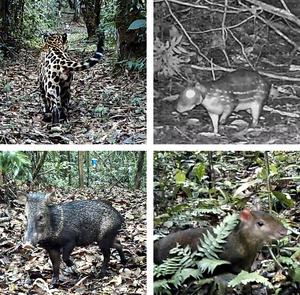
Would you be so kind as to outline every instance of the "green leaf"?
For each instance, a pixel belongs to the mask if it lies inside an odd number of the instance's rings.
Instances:
[[[180,170],[178,170],[175,176],[175,180],[176,184],[180,184],[179,185],[185,182],[186,178],[186,176],[185,172],[184,172]]]
[[[200,164],[198,164],[195,169],[195,173],[199,181],[203,180],[202,179],[205,175],[205,168],[206,168],[204,164],[202,163]]]
[[[146,20],[144,19],[138,19],[134,21],[130,24],[130,25],[128,29],[129,30],[136,30],[142,28],[146,28]]]
[[[275,191],[273,191],[271,192],[273,196],[277,198],[281,203],[291,208],[292,207],[293,207],[295,203],[291,198],[289,194],[286,194],[281,192]]]
[[[277,165],[273,163],[269,165],[269,170],[270,168],[271,175],[277,175],[278,173]]]
[[[296,282],[300,283],[300,267],[295,267],[297,268],[293,268],[290,272],[291,275],[294,282]]]

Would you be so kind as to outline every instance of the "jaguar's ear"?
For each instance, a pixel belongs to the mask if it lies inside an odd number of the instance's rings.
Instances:
[[[62,36],[64,44],[67,40],[67,33],[63,33]]]
[[[44,41],[46,42],[46,41],[50,35],[48,32],[46,33],[44,33],[43,36]]]

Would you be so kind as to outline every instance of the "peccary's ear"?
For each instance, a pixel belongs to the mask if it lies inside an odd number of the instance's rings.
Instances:
[[[31,197],[33,193],[31,192],[33,191],[29,191],[26,195],[26,201]]]
[[[46,202],[48,204],[54,203],[53,202],[53,198],[55,195],[55,190],[50,190],[50,192],[49,190],[45,196]]]

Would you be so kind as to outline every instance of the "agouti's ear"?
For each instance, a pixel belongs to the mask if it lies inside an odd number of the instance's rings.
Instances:
[[[240,214],[240,220],[243,222],[247,222],[251,217],[251,213],[249,209],[246,208],[242,210]]]

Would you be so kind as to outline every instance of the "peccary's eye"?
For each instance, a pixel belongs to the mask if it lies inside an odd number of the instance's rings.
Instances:
[[[261,227],[265,224],[261,221],[257,221],[257,225]]]
[[[39,222],[43,220],[43,215],[39,215],[37,218],[37,222],[38,220]]]

